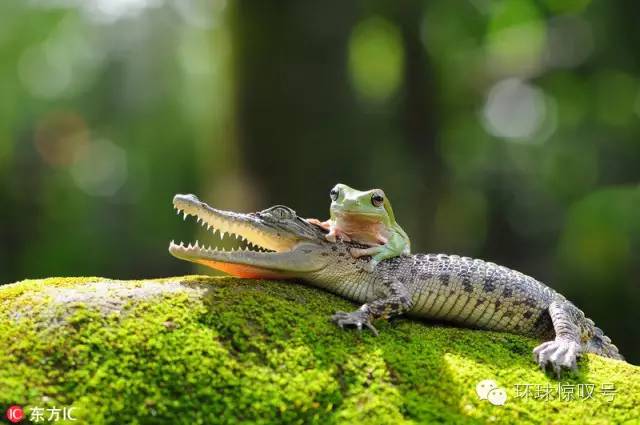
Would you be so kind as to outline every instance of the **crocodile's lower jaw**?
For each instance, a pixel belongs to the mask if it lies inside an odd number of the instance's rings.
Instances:
[[[215,250],[196,250],[192,247],[192,252],[189,253],[188,249],[181,244],[179,245],[172,242],[169,248],[170,253],[176,257],[182,259],[214,269],[240,278],[261,279],[282,279],[288,277],[280,272],[244,263],[243,253],[248,251],[234,251],[222,252]],[[220,261],[212,258],[206,258],[207,254],[210,256],[222,255],[229,258],[224,261]],[[234,260],[232,256],[239,256]]]
[[[228,263],[214,261],[212,260],[201,259],[194,261],[197,263],[239,278],[258,279],[284,279],[288,277],[284,274],[270,270],[248,265]]]
[[[169,248],[169,252],[175,257],[212,268],[236,277],[256,279],[282,279],[287,277],[284,273],[254,265],[248,256],[264,255],[271,256],[279,254],[274,252],[269,253],[265,252],[245,250],[238,250],[224,251],[215,249],[200,247],[198,244],[185,246],[183,243],[177,244],[172,241]]]
[[[193,195],[177,195],[174,199],[174,208],[186,218],[191,215],[195,217],[198,222],[213,233],[219,232],[222,237],[228,234],[244,241],[254,249],[233,249],[228,251],[202,246],[198,242],[186,245],[182,242],[177,244],[172,241],[169,247],[169,252],[175,257],[212,268],[237,277],[246,278],[281,279],[287,277],[286,273],[269,267],[283,262],[281,257],[287,257],[297,245],[290,239],[282,238],[279,234],[275,235],[269,233],[268,229],[259,229],[242,215],[213,209],[200,201]]]

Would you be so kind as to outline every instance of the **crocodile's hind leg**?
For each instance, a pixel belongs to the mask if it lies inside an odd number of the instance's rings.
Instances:
[[[552,341],[548,341],[540,345],[533,350],[534,357],[543,370],[550,366],[558,377],[560,375],[562,368],[567,368],[575,371],[577,359],[582,353],[580,318],[578,316],[579,309],[569,302],[565,300],[559,300],[551,303],[548,309],[553,325],[555,332],[555,339]]]

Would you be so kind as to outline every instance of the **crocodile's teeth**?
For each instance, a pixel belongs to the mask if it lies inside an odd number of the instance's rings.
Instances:
[[[187,220],[186,219],[188,215],[186,212],[183,212],[183,220]]]

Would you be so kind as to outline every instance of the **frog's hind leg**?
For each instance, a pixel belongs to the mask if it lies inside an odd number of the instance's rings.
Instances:
[[[382,246],[373,246],[375,247],[365,248],[351,248],[350,251],[352,257],[357,258],[364,256],[374,256],[380,253],[383,248]]]
[[[359,258],[363,256],[369,256],[373,257],[369,261],[364,268],[367,272],[372,272],[380,261],[393,256],[394,255],[389,255],[389,253],[385,246],[376,246],[368,248],[351,248],[350,252],[353,258]]]

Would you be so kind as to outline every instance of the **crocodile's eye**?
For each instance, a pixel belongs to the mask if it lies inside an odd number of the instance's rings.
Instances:
[[[384,198],[381,194],[377,193],[372,195],[371,200],[373,206],[378,207],[382,206],[384,202]]]
[[[339,189],[338,189],[334,187],[330,192],[330,198],[332,201],[336,201],[339,195]]]
[[[277,205],[261,212],[261,213],[265,213],[279,219],[285,219],[294,217],[297,213],[288,207],[280,205]]]

